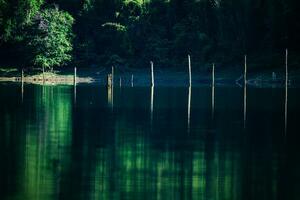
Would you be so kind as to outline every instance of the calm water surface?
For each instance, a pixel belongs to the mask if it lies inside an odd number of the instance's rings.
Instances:
[[[285,89],[247,89],[247,99],[244,99],[244,89],[235,87],[216,87],[214,93],[210,87],[185,88],[171,87],[146,88],[142,87],[114,87],[113,96],[105,87],[95,86],[77,86],[75,95],[73,86],[41,86],[25,85],[22,92],[21,85],[0,84],[0,199],[18,199],[22,200],[47,199],[159,199],[163,200],[174,199],[213,199],[225,200],[300,199],[300,182],[299,141],[296,136],[300,134],[299,127],[300,101],[299,89],[289,89],[288,98],[287,115],[285,115]]]

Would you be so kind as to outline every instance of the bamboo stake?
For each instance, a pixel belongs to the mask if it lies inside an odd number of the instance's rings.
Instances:
[[[134,77],[132,73],[131,80],[131,87],[133,87],[134,83]]]
[[[191,69],[191,58],[189,54],[188,56],[188,60],[189,74],[189,87],[193,86],[192,85],[192,75],[191,72],[192,74]]]
[[[154,68],[153,70],[154,66],[153,68],[153,63],[154,62],[150,61],[151,67],[151,86],[154,86]]]

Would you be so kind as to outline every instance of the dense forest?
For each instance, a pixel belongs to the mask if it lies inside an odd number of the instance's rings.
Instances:
[[[300,3],[296,0],[0,0],[0,66],[33,67],[39,67],[43,66],[49,68],[61,66],[99,67],[115,65],[119,66],[142,67],[148,66],[151,59],[160,67],[179,67],[186,63],[187,54],[191,54],[194,65],[200,68],[215,62],[225,66],[240,62],[247,53],[254,65],[265,67],[275,67],[282,60],[284,49],[288,48],[293,58],[294,67],[298,65],[300,52],[300,13],[299,7]]]

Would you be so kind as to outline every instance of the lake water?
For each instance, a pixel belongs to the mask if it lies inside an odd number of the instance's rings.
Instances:
[[[237,87],[201,87],[192,88],[176,87],[134,87],[114,88],[113,94],[104,87],[93,85],[78,85],[75,94],[73,86],[43,86],[25,85],[23,89],[17,84],[0,84],[0,199],[16,199],[20,200],[49,199],[157,199],[166,200],[187,199],[238,200],[253,199],[257,200],[270,199],[300,199],[300,181],[299,142],[297,138],[299,131],[300,98],[299,89],[289,89],[287,107],[285,107],[285,90],[280,88],[266,89],[248,88],[246,92],[248,98],[244,99],[244,89]]]

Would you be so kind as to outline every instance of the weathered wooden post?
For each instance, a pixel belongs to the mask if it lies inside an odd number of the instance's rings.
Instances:
[[[77,81],[77,69],[78,68],[74,67],[73,81],[73,85],[74,87],[73,88],[74,92],[73,90],[74,94],[74,104],[76,104],[77,96],[77,91],[76,87]]]
[[[286,70],[285,75],[285,136],[287,133],[287,119],[288,115],[287,117],[288,107],[288,49],[286,49],[285,56],[285,72]]]
[[[24,70],[22,68],[21,75],[21,81],[23,85],[24,79]]]
[[[112,74],[108,74],[107,77],[107,88],[110,88],[108,89],[112,88]]]
[[[247,55],[245,55],[244,66],[244,128],[246,128],[247,111]]]
[[[107,95],[108,105],[111,106],[112,106],[112,87],[108,85],[107,90]]]
[[[247,81],[247,55],[245,55],[244,62],[244,85],[246,85]]]
[[[24,90],[24,71],[22,68],[21,77],[21,98],[23,104]]]
[[[76,86],[77,80],[77,69],[78,68],[74,67],[74,75],[73,79],[74,83],[73,81],[74,86]]]
[[[108,74],[107,77],[107,93],[108,103],[111,107],[113,111],[113,87],[112,74]]]
[[[151,86],[154,86],[154,66],[152,65],[154,65],[152,61],[150,61],[151,67]]]
[[[285,77],[286,75],[285,80],[285,84],[287,88],[288,82],[288,49],[286,49],[286,51],[285,55],[286,53],[285,58],[285,68],[286,74]]]
[[[193,86],[192,85],[192,78],[191,65],[191,58],[189,54],[188,56],[188,60],[189,74],[189,87]]]
[[[114,82],[114,67],[112,66],[111,79],[111,85],[113,88]]]
[[[43,65],[42,70],[43,81],[43,85],[45,82],[45,78],[44,71],[45,73],[44,67]]]
[[[212,73],[212,89],[211,93],[212,97],[211,95],[212,103],[212,119],[214,119],[214,115],[215,99],[215,65],[213,62]]]
[[[213,62],[212,71],[212,85],[214,88],[215,82],[215,65]]]

